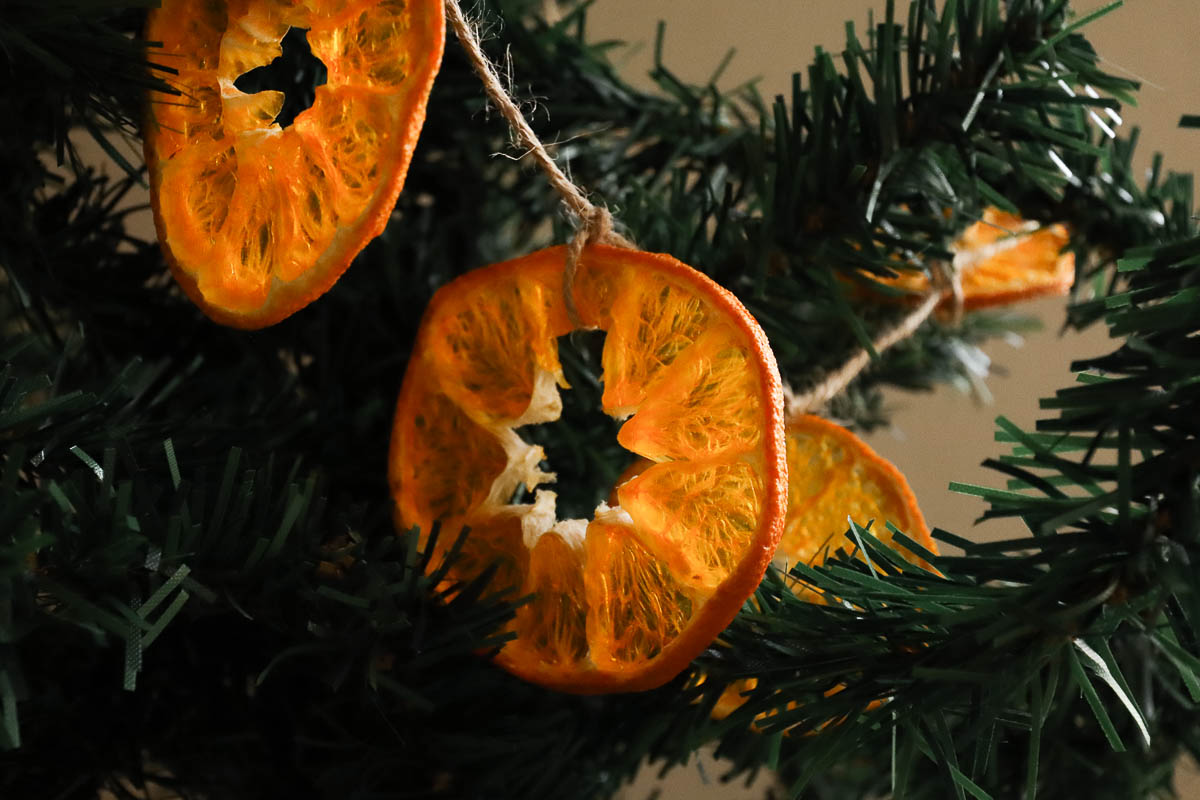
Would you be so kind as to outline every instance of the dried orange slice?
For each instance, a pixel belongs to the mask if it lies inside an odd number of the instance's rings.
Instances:
[[[937,549],[915,497],[903,474],[847,429],[814,415],[801,415],[787,424],[787,453],[789,484],[788,503],[783,535],[774,563],[782,570],[795,563],[820,564],[829,550],[843,546],[849,518],[862,526],[872,519],[871,534],[882,543],[891,544],[893,536],[884,523],[888,522],[933,553]],[[743,693],[754,687],[754,679],[736,681],[727,688],[712,711],[715,718],[723,718],[744,703]],[[819,596],[796,583],[795,592],[816,601]]]
[[[436,521],[442,525],[436,548],[443,552],[465,525],[471,528],[451,578],[465,581],[494,564],[494,586],[509,586],[533,598],[507,627],[515,636],[495,658],[505,669],[536,684],[576,693],[646,690],[676,676],[728,624],[759,581],[782,533],[786,487],[781,385],[773,357],[759,325],[732,295],[705,276],[668,256],[594,245],[583,250],[573,295],[585,327],[604,330],[602,411],[624,422],[616,437],[621,446],[655,463],[616,490],[616,504],[600,503],[591,519],[557,519],[555,493],[543,487],[556,479],[543,465],[543,449],[525,442],[516,429],[559,419],[564,382],[556,338],[572,332],[562,295],[565,249],[553,248],[466,274],[438,291],[423,319],[400,393],[392,436],[389,472],[398,526],[428,533]],[[537,496],[530,504],[512,502],[519,485]]]
[[[788,507],[783,536],[775,559],[789,564],[820,562],[826,548],[833,544],[836,549],[848,527],[847,516],[862,525],[873,519],[872,536],[889,545],[892,537],[884,523],[889,522],[926,548],[935,552],[935,544],[909,484],[902,473],[846,428],[814,415],[801,415],[790,420],[787,426],[787,453],[789,473]]]
[[[155,60],[178,71],[176,83],[183,97],[153,97],[143,135],[154,219],[166,260],[186,293],[215,321],[241,328],[261,328],[292,314],[327,290],[368,242],[382,231],[402,186],[424,118],[427,99],[440,61],[445,37],[442,0],[163,0],[161,8],[149,12],[145,36],[163,45]],[[281,40],[290,27],[306,29],[312,53],[326,65],[328,82],[316,88],[314,103],[286,129],[273,122],[284,101],[282,92],[243,93],[233,84],[244,72],[266,65],[281,54]]]
[[[1075,265],[1073,252],[1061,252],[1070,238],[1066,226],[1055,224],[1044,227],[994,207],[985,210],[982,220],[971,224],[954,244],[955,265],[960,274],[964,297],[963,309],[970,310],[1042,296],[1066,294],[1074,282]],[[930,290],[929,276],[917,273],[907,273],[892,279],[873,279],[880,283],[922,294]],[[951,299],[948,291],[942,302],[947,304]]]

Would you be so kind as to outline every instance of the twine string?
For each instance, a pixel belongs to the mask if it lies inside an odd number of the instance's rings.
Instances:
[[[614,221],[608,209],[590,202],[583,190],[563,172],[537,136],[508,92],[494,66],[485,55],[474,26],[467,21],[457,0],[443,0],[447,17],[488,97],[509,125],[517,144],[532,156],[576,222],[575,231],[567,245],[563,281],[563,297],[570,322],[575,329],[584,328],[574,298],[574,284],[580,258],[586,245],[593,242],[634,249],[634,244],[613,229]],[[954,298],[953,308],[956,319],[962,312],[963,290],[956,265],[941,265],[933,272],[935,286],[918,307],[872,342],[876,354],[911,336],[931,314],[948,286]],[[798,396],[785,386],[786,411],[789,417],[819,408],[843,390],[871,362],[871,353],[863,347],[816,387]]]
[[[635,245],[613,230],[613,218],[608,209],[602,206],[593,206],[591,214],[576,231],[567,245],[563,282],[563,296],[569,320],[573,328],[578,329],[584,326],[574,299],[574,284],[578,266],[584,247],[591,241],[625,248],[633,249]]]
[[[569,319],[575,328],[583,327],[572,293],[580,257],[585,246],[593,242],[633,249],[634,244],[613,230],[613,218],[608,210],[589,201],[584,191],[565,174],[546,149],[506,89],[496,69],[483,52],[475,27],[467,21],[457,0],[444,0],[448,20],[465,51],[489,98],[508,124],[518,145],[526,150],[546,176],[551,186],[559,195],[570,214],[577,220],[574,233],[568,245],[563,282],[563,295]]]
[[[933,287],[939,295],[945,295],[948,291],[951,297],[950,316],[952,324],[957,327],[961,323],[964,311],[965,294],[962,282],[962,270],[957,253],[952,262],[937,262],[931,271]]]
[[[871,351],[860,347],[842,366],[827,375],[820,383],[803,393],[798,394],[785,385],[784,390],[786,417],[791,418],[816,411],[840,393],[869,365],[872,359]],[[911,336],[930,316],[943,296],[943,288],[936,287],[927,293],[921,303],[891,327],[884,331],[871,342],[875,354],[881,354],[886,350]]]

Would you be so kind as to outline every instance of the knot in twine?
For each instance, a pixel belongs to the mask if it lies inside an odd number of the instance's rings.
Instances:
[[[931,272],[933,287],[938,295],[944,295],[948,292],[951,296],[950,315],[952,324],[958,326],[961,322],[964,311],[965,295],[962,283],[962,270],[956,253],[955,259],[949,262],[940,261],[933,265]]]
[[[585,247],[591,243],[596,243],[631,249],[636,248],[633,243],[615,231],[613,227],[614,220],[607,208],[588,203],[589,209],[579,217],[579,224],[574,234],[567,245],[563,279],[563,297],[569,321],[574,329],[584,328],[574,298],[574,284],[580,258]]]
[[[564,301],[570,322],[574,328],[583,327],[572,295],[579,259],[585,246],[591,242],[633,249],[636,245],[613,230],[613,218],[608,210],[589,201],[584,191],[563,172],[537,136],[506,89],[496,69],[483,52],[476,29],[466,20],[457,0],[444,0],[447,17],[465,51],[489,98],[507,122],[517,143],[526,149],[526,155],[532,156],[571,214],[578,220],[574,234],[568,244],[563,282]]]

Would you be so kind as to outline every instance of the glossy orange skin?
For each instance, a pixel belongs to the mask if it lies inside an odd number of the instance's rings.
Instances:
[[[668,256],[601,246],[589,246],[584,252],[574,295],[585,327],[609,330],[612,325],[612,297],[645,276],[673,281],[689,289],[746,338],[757,364],[753,380],[762,399],[761,463],[763,492],[758,528],[732,570],[713,589],[686,627],[655,655],[640,663],[600,666],[586,658],[580,663],[550,663],[510,644],[495,657],[499,665],[523,679],[552,689],[579,694],[640,691],[656,688],[679,674],[729,623],[758,584],[781,536],[786,497],[786,462],[781,384],[767,340],[755,321],[733,295],[702,274]],[[441,360],[436,321],[465,298],[493,296],[497,286],[519,275],[531,285],[546,287],[545,328],[532,358],[544,366],[557,362],[557,350],[551,355],[544,344],[572,331],[561,295],[565,248],[556,247],[470,272],[439,290],[425,313],[398,401],[391,445],[389,476],[400,530],[415,526],[425,530],[437,519],[454,530],[453,520],[469,518],[471,511],[458,506],[480,507],[480,488],[464,503],[453,492],[442,491],[454,512],[440,518],[428,510],[418,486],[430,469],[421,467],[428,447],[420,442],[433,421],[424,418]],[[447,465],[490,458],[471,441],[483,435],[477,431],[460,437],[439,463]],[[603,523],[591,521],[583,551],[585,577],[594,569],[608,541]],[[444,489],[441,483],[433,482],[426,491]],[[468,423],[455,423],[456,432]]]
[[[362,53],[346,41],[363,38],[359,25],[391,0],[167,0],[148,14],[145,38],[164,45],[149,58],[180,73],[170,81],[183,95],[150,96],[143,131],[155,225],[166,262],[185,293],[214,321],[242,329],[264,328],[285,318],[327,292],[362,249],[384,229],[400,191],[424,120],[426,104],[441,59],[445,37],[441,0],[409,0],[403,9],[411,29],[394,36],[397,49]],[[271,123],[272,91],[244,96],[231,85],[246,70],[269,63],[288,27],[308,27],[313,53],[328,67],[328,83],[317,88],[315,103],[284,131]],[[323,181],[311,179],[313,171],[324,175],[331,186],[339,169],[330,158],[333,133],[325,126],[330,115],[352,120],[359,112],[379,146],[371,149],[371,181],[352,202],[321,185],[323,228],[314,242],[302,242],[304,192]],[[196,213],[179,197],[203,182],[220,183],[205,172],[230,150],[245,151],[232,178],[234,187],[217,199],[218,213],[241,214],[247,227],[270,231],[272,262],[249,277],[242,276],[237,244],[254,245],[254,230],[241,239],[203,230],[196,225]],[[363,63],[382,73],[393,57],[407,71],[393,87],[364,72]],[[372,42],[387,45],[389,37],[381,35]],[[267,37],[257,41],[246,30]],[[327,222],[340,210],[336,225]]]

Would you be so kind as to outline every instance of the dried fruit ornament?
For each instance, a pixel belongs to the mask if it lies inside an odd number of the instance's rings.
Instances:
[[[424,118],[427,100],[445,45],[442,0],[165,0],[147,16],[146,39],[163,43],[156,61],[179,72],[175,84],[183,95],[152,97],[143,135],[154,219],[166,260],[186,293],[215,321],[241,328],[262,328],[288,316],[327,291],[367,243],[382,231],[402,186]],[[327,68],[327,83],[316,88],[313,105],[284,130],[274,121],[284,101],[282,92],[242,93],[233,82],[249,70],[268,64],[281,54],[281,40],[290,27],[306,29],[312,52]]]
[[[889,522],[932,553],[938,551],[908,482],[897,468],[874,452],[867,444],[845,428],[815,415],[800,415],[787,424],[787,450],[789,492],[783,536],[774,561],[782,570],[795,563],[822,564],[828,551],[840,547],[850,518],[862,526],[874,519],[871,532],[880,542],[891,545],[893,536],[884,523]],[[752,678],[729,685],[713,709],[713,717],[725,718],[746,701],[743,693],[756,686]],[[819,597],[800,582],[793,585],[796,593],[817,601]],[[902,550],[907,558],[916,558]]]
[[[983,218],[969,226],[953,245],[955,270],[961,283],[962,309],[967,311],[1044,296],[1066,294],[1073,284],[1075,271],[1074,253],[1062,251],[1070,238],[1065,225],[1055,224],[1044,227],[994,207],[984,210]],[[930,278],[921,274],[905,274],[897,278],[876,282],[922,294],[930,290]],[[947,288],[942,301],[945,306],[953,303],[952,292]]]
[[[821,554],[831,546],[837,546],[848,527],[847,516],[862,524],[873,519],[872,534],[884,544],[891,544],[892,536],[883,523],[890,522],[928,550],[936,551],[930,532],[907,480],[897,468],[879,455],[851,431],[819,416],[802,415],[789,421],[787,427],[787,453],[789,476],[788,509],[777,561],[812,563],[821,560]]]
[[[400,528],[419,527],[424,538],[440,522],[437,550],[444,554],[464,526],[471,528],[450,578],[468,581],[490,565],[499,566],[492,584],[532,596],[507,627],[516,636],[498,652],[496,663],[524,679],[555,689],[581,693],[646,690],[663,684],[681,671],[729,623],[760,580],[782,534],[787,488],[781,384],[773,357],[761,328],[734,297],[707,277],[668,256],[605,246],[588,246],[579,258],[572,291],[582,327],[604,330],[602,409],[624,423],[616,437],[623,447],[656,463],[616,490],[617,506],[600,505],[592,519],[557,520],[554,493],[541,487],[555,477],[542,469],[543,450],[520,439],[518,427],[555,421],[561,413],[560,387],[565,387],[556,338],[572,331],[563,291],[565,247],[552,248],[471,272],[438,290],[423,318],[399,397],[391,442],[390,480]],[[510,502],[521,484],[537,497],[531,505]]]

